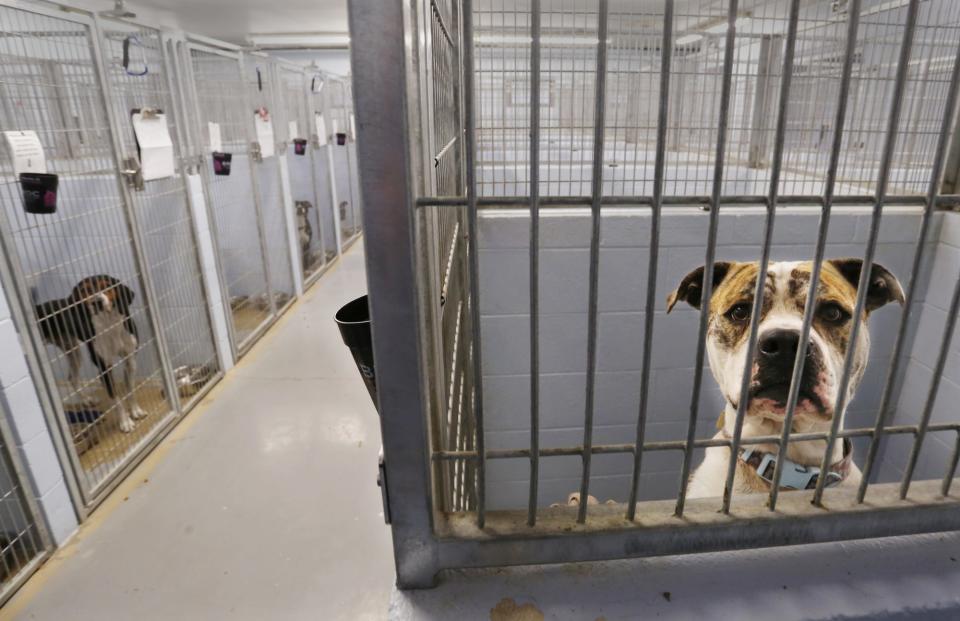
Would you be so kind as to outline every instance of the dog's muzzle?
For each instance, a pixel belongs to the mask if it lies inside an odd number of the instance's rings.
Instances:
[[[760,335],[757,346],[757,371],[752,383],[751,398],[770,399],[782,407],[786,404],[800,340],[800,331],[789,329],[771,329]],[[819,408],[823,408],[819,398],[814,390],[822,363],[819,347],[811,341],[807,348],[805,361],[800,379],[799,398],[808,400]]]

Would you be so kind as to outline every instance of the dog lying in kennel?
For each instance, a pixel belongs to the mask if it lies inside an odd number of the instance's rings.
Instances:
[[[67,298],[53,300],[36,305],[35,309],[40,332],[45,341],[63,351],[68,361],[68,380],[74,395],[82,395],[79,375],[82,362],[81,346],[86,345],[87,352],[99,371],[99,377],[112,403],[110,408],[117,412],[117,423],[122,432],[129,433],[134,429],[134,421],[144,417],[147,413],[137,404],[134,393],[134,380],[136,369],[136,352],[139,345],[138,329],[130,311],[135,292],[116,278],[102,274],[85,278],[78,282]],[[112,369],[121,362],[123,370],[121,392],[117,391],[118,386],[113,377]],[[89,408],[94,405],[89,399],[84,399],[84,405]]]
[[[871,339],[865,325],[871,312],[891,302],[904,303],[904,295],[898,279],[881,265],[872,264],[863,318],[852,317],[862,265],[861,259],[831,259],[822,264],[815,314],[792,427],[794,432],[828,432],[834,416],[845,415],[833,411],[853,320],[865,322],[859,331],[855,357],[846,397],[849,404],[865,371]],[[749,391],[750,400],[742,428],[742,437],[780,435],[799,341],[812,264],[808,262],[772,262],[766,274],[755,361]],[[718,421],[716,438],[730,438],[733,434],[747,345],[758,267],[757,263],[716,262],[714,266],[713,291],[709,308],[707,351],[711,369],[725,399],[726,406]],[[777,459],[777,445],[755,445],[741,448],[734,481],[734,494],[768,492]],[[826,440],[790,442],[780,489],[812,489],[818,481]],[[729,447],[707,447],[705,459],[690,478],[688,498],[722,496],[730,452]],[[826,485],[858,486],[862,474],[852,460],[852,448],[849,439],[835,445]],[[668,313],[680,301],[701,308],[703,266],[688,273],[667,300]]]

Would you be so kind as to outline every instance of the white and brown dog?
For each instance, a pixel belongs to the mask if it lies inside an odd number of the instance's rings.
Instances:
[[[904,303],[903,291],[896,277],[879,264],[872,265],[863,317],[852,318],[862,264],[861,259],[836,259],[823,262],[807,353],[792,428],[793,432],[827,432],[835,416],[843,417],[845,412],[834,412],[839,382],[854,320],[866,322],[871,312],[892,301]],[[812,262],[772,262],[766,274],[755,361],[752,367],[748,403],[742,431],[743,437],[780,435],[801,328]],[[711,369],[725,399],[725,408],[719,419],[717,438],[729,438],[733,435],[758,272],[758,263],[716,262],[714,267],[713,290],[709,307],[707,350]],[[734,494],[769,492],[778,447],[775,443],[743,447],[739,457],[734,484]],[[809,489],[816,484],[826,445],[826,440],[791,442],[788,447],[781,489]],[[722,497],[730,451],[728,447],[707,447],[705,459],[691,477],[687,497]],[[856,486],[862,475],[852,460],[850,442],[837,442],[829,460],[828,485]],[[703,266],[688,274],[667,300],[668,313],[679,300],[701,308]],[[846,399],[849,403],[864,373],[871,341],[865,324],[860,329]]]

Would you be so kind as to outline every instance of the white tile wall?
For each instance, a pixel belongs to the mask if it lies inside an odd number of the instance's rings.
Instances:
[[[488,448],[517,448],[529,445],[528,215],[522,208],[481,211],[479,245],[486,438]],[[541,210],[540,273],[541,446],[576,446],[582,442],[586,353],[590,221],[587,209],[566,208]],[[598,353],[594,443],[633,442],[638,411],[650,219],[647,211],[607,207],[603,210],[599,275]],[[666,210],[662,219],[647,434],[650,440],[677,440],[685,437],[695,359],[698,312],[683,304],[667,315],[664,301],[684,275],[704,262],[708,216],[697,207]],[[870,365],[861,388],[848,411],[847,426],[872,425],[901,312],[895,304],[875,312],[870,324],[872,343]],[[907,284],[920,217],[918,208],[888,208],[884,214],[876,258]],[[718,233],[717,259],[757,260],[764,229],[763,210],[727,208],[722,211]],[[778,210],[772,252],[773,260],[809,259],[815,250],[818,210],[788,207]],[[870,222],[870,210],[862,208],[835,208],[830,225],[827,257],[862,256]],[[490,463],[487,496],[491,508],[525,507],[529,465],[525,459]],[[600,499],[627,500],[631,467],[630,456],[594,456],[591,489]],[[540,504],[560,501],[579,486],[580,459],[544,458],[541,462]],[[641,497],[674,497],[679,479],[680,454],[650,454],[645,456]],[[708,371],[701,395],[697,437],[711,437],[724,402]]]

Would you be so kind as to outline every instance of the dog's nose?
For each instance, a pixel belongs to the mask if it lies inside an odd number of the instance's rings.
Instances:
[[[781,329],[775,329],[767,332],[760,337],[758,344],[758,348],[761,358],[770,361],[794,361],[799,343],[799,333],[793,330]]]

